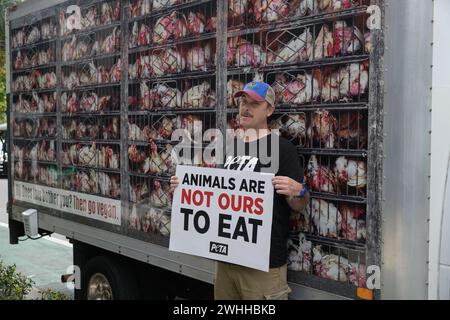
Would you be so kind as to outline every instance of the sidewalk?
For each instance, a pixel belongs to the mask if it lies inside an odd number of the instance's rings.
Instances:
[[[73,300],[73,290],[69,290],[66,285],[60,282],[61,275],[66,273],[67,268],[72,264],[72,247],[50,241],[44,238],[39,240],[29,240],[21,242],[17,245],[9,245],[9,239],[8,230],[4,225],[0,225],[0,257],[6,265],[10,265],[15,264],[18,271],[32,279],[35,283],[35,287],[29,297],[29,299],[38,298],[37,290],[50,288],[63,293]]]

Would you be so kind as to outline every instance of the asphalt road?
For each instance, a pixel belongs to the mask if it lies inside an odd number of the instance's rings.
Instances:
[[[7,224],[8,219],[6,211],[7,193],[7,179],[0,179],[0,258],[4,264],[10,265],[15,264],[18,271],[32,279],[35,284],[35,292],[40,289],[50,288],[61,292],[73,299],[73,290],[68,289],[66,285],[60,282],[61,275],[67,273],[67,269],[72,263],[72,248],[62,235],[52,235],[52,238],[46,237],[39,240],[27,240],[19,243],[19,245],[10,245]]]

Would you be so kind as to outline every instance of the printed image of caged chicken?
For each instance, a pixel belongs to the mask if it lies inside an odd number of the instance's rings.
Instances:
[[[26,95],[20,94],[17,101],[13,103],[13,111],[21,113],[50,113],[56,111],[57,101],[56,92],[52,94],[40,94],[33,92],[30,97],[27,94],[25,99],[24,96]]]
[[[326,103],[359,101],[359,98],[367,93],[369,80],[368,70],[369,66],[367,61],[360,63],[355,63],[342,67],[339,69],[329,68],[325,68],[321,71],[320,75],[322,79],[321,83],[321,100]]]
[[[306,116],[303,112],[298,114],[286,114],[279,117],[269,122],[269,129],[274,130],[278,130],[281,135],[292,142],[297,145],[305,145],[306,141]]]
[[[312,44],[308,46],[308,58],[310,61],[315,60],[319,60],[338,56],[356,54],[364,50],[366,45],[366,37],[356,25],[351,26],[347,25],[346,21],[341,20],[334,22],[333,27],[326,24],[322,25],[319,33],[315,38],[314,45]]]
[[[169,144],[159,148],[154,141],[150,140],[150,143],[148,147],[138,147],[132,144],[129,148],[128,153],[129,162],[131,171],[142,174],[163,175],[174,174],[177,161],[176,155],[173,151],[173,146]]]
[[[186,15],[183,13],[174,11],[170,14],[162,17],[158,19],[152,29],[149,25],[142,23],[134,22],[131,31],[129,41],[129,48],[144,47],[153,44],[160,44],[165,43],[171,40],[177,40],[187,36],[196,36],[208,32],[214,31],[216,27],[215,22],[216,17],[205,18],[203,14],[199,12],[190,12]]]
[[[58,187],[58,175],[56,166],[46,165],[35,163],[37,162],[26,163],[22,161],[19,161],[14,163],[14,175],[15,179],[21,180],[26,182],[43,185],[51,187]]]
[[[99,138],[103,140],[120,140],[120,117],[116,116],[112,117],[103,117],[99,119]]]
[[[294,271],[311,272],[312,260],[312,242],[306,240],[305,234],[300,233],[297,239],[292,238],[288,240],[288,253],[287,266],[289,270]]]
[[[330,193],[344,195],[352,195],[363,196],[366,194],[367,174],[366,162],[345,158],[347,157],[339,157],[333,163],[330,157],[322,157],[322,161],[326,160],[326,164],[321,164],[315,155],[312,155],[309,160],[306,170],[306,182],[311,191]]]
[[[15,137],[32,138],[52,138],[56,136],[56,118],[48,117],[40,117],[36,119],[29,119],[31,118],[23,119],[15,119],[13,122],[13,134]]]
[[[71,70],[62,73],[62,79],[63,87],[67,89],[72,90],[77,88],[81,86],[85,86],[98,84],[113,83],[121,81],[121,59],[118,59],[117,62],[110,67],[100,64],[97,68],[93,62],[91,62],[86,65],[80,70],[76,71]]]
[[[322,200],[316,199],[312,199],[310,205],[306,209],[306,214],[312,223],[312,228],[311,232],[317,235],[330,238],[336,238],[340,237],[342,228],[342,218],[341,214],[337,208],[333,203]]]
[[[274,32],[268,34],[268,42],[267,46],[268,50],[267,57],[267,63],[270,64],[289,63],[296,62],[303,62],[311,60],[311,55],[312,51],[311,49],[313,41],[313,36],[309,28],[305,28],[304,30],[301,29],[299,35],[293,35],[291,30],[286,30],[274,33]]]
[[[75,173],[63,175],[63,181],[62,179],[63,188],[74,191],[84,193],[95,194],[116,199],[120,197],[120,176],[116,174],[105,173],[103,172],[97,172],[94,170],[77,170]]]
[[[74,172],[71,171],[69,174],[63,174],[62,183],[63,188],[74,191],[78,192],[94,194],[98,194],[98,182],[97,173],[93,170],[85,171],[77,170]]]
[[[157,208],[152,207],[147,204],[139,204],[132,204],[130,212],[128,219],[128,228],[135,230],[140,231],[154,235],[169,236],[170,232],[170,214],[167,210],[163,209]]]
[[[344,282],[351,284],[358,287],[365,286],[366,284],[366,267],[362,259],[359,261],[352,261],[345,256],[330,252],[330,254],[324,250],[322,245],[315,245],[313,249],[313,273],[318,276],[327,279]]]
[[[15,54],[14,65],[14,70],[18,70],[26,68],[35,67],[44,65],[49,64],[55,61],[55,53],[53,48],[50,46],[47,50],[43,49],[35,51],[27,52],[21,52],[20,50]]]
[[[94,42],[87,38],[78,38],[74,35],[68,40],[64,43],[62,50],[62,60],[65,62],[74,61],[85,58],[92,57],[103,54],[111,54],[120,51],[120,29],[116,27],[103,39],[100,37]]]
[[[229,108],[233,108],[238,107],[238,99],[235,99],[234,96],[238,91],[243,90],[245,83],[237,79],[230,79],[227,83],[227,107]]]
[[[334,167],[334,172],[336,176],[337,180],[339,184],[339,192],[342,194],[354,194],[363,196],[366,194],[367,176],[367,167],[366,162],[354,159],[347,158],[343,156],[336,159]]]
[[[176,88],[171,87],[169,84],[157,83],[150,91],[150,104],[149,106],[150,110],[155,109],[169,109],[178,108],[182,106],[182,96],[181,91]]]
[[[348,25],[346,21],[341,20],[336,22],[331,26],[325,24],[312,27],[302,28],[292,28],[280,31],[273,32],[269,32],[267,36],[267,64],[273,64],[314,61],[348,55],[353,55],[364,52],[369,52],[370,48],[370,40],[368,34],[363,34],[356,25]],[[320,32],[316,35],[313,33],[315,29],[319,30],[320,27]]]
[[[309,126],[306,132],[307,140],[307,144],[312,148],[327,148],[331,149],[336,147],[336,144],[338,123],[334,115],[326,110],[319,110],[309,115],[308,118]]]
[[[162,236],[167,237],[170,235],[171,217],[169,212],[165,209],[162,209],[150,207],[145,214],[143,218],[142,227],[142,231],[149,233],[158,234]]]
[[[181,54],[179,49],[174,48],[167,48],[164,50],[154,50],[150,55],[140,56],[136,58],[134,63],[129,64],[129,77],[131,80],[142,79],[148,79],[151,77],[165,76],[163,75],[178,73],[184,71],[186,67],[186,60],[183,54]]]
[[[149,26],[144,22],[139,22],[135,21],[132,28],[128,41],[129,48],[144,47],[151,44],[151,30]]]
[[[92,28],[99,26],[106,25],[119,21],[121,16],[121,0],[103,2],[100,6],[96,5],[90,6],[80,11],[76,11],[70,15],[66,14],[66,8],[64,8],[60,11],[59,18],[61,29],[61,36],[65,36],[76,32]],[[78,21],[81,28],[80,30],[76,29],[71,30],[67,28],[68,23],[74,26]]]
[[[212,50],[210,42],[204,42],[194,46],[187,51],[186,58],[186,66],[188,71],[206,71],[212,67],[214,54]]]
[[[286,72],[284,73],[275,74],[275,80],[272,85],[276,95],[276,99],[279,104],[299,105],[311,103],[317,101],[320,95],[320,75],[317,71],[312,74],[306,73],[300,73],[296,76]]]
[[[161,44],[166,43],[170,40],[177,40],[187,36],[188,32],[187,20],[185,15],[180,12],[174,11],[167,15],[163,16],[157,20],[153,27],[152,38],[152,43],[157,44]]]
[[[307,72],[298,73],[297,75],[288,72],[280,73],[275,75],[275,80],[272,84],[277,98],[277,102],[281,104],[299,105],[315,103],[320,101],[325,103],[358,101],[363,99],[368,90],[369,75],[368,74],[368,62],[354,63],[336,68],[332,68],[314,69],[311,73]]]
[[[159,10],[168,8],[174,5],[183,3],[187,3],[193,0],[131,0],[129,4],[129,12],[130,16],[134,18],[139,16],[146,15]]]
[[[299,17],[322,13],[334,12],[351,9],[360,5],[361,0],[228,0],[229,14],[229,19],[233,22],[232,25],[239,25],[245,23],[256,24],[277,22],[290,17]]]
[[[227,60],[228,66],[233,67],[257,67],[265,65],[267,55],[265,50],[258,44],[252,43],[245,39],[238,37],[229,38],[227,44]]]
[[[307,145],[313,148],[322,148],[353,149],[363,149],[367,147],[367,125],[362,114],[358,112],[338,112],[334,114],[324,110],[319,110],[308,116],[309,126],[307,132]]]
[[[229,13],[229,17],[232,22],[232,25],[240,24],[244,22],[244,17],[249,22],[263,23],[272,22],[288,17],[297,7],[301,1],[277,0],[228,0]]]
[[[130,179],[129,192],[129,196],[130,202],[135,203],[144,203],[146,199],[147,201],[149,198],[150,194],[149,189],[148,182],[149,181],[144,178],[139,178],[133,177]]]
[[[101,172],[99,172],[98,175],[98,187],[99,193],[103,196],[114,198],[120,198],[120,175]]]
[[[173,194],[169,193],[170,185],[167,181],[154,180],[152,186],[150,194],[150,206],[155,208],[168,209],[171,207],[172,200]]]
[[[203,13],[191,11],[186,14],[180,12],[174,11],[158,19],[154,25],[151,40],[153,44],[161,44],[166,43],[172,40],[177,40],[189,36],[196,36],[215,29],[215,17],[205,17]],[[134,37],[136,37],[136,32],[134,32]]]
[[[250,9],[254,20],[258,23],[276,22],[290,16],[303,16],[320,13],[321,12],[332,12],[351,8],[358,5],[359,1],[357,0],[250,0]]]
[[[38,150],[37,151],[37,159],[40,161],[47,161],[52,162],[56,161],[56,151],[55,140],[51,140],[49,141],[44,141],[40,142],[36,145]]]
[[[39,70],[34,70],[28,75],[24,75],[16,77],[12,84],[12,90],[16,92],[21,91],[29,91],[35,89],[52,89],[56,86],[57,80],[56,75],[54,71],[44,73]]]
[[[44,22],[39,26],[33,26],[26,28],[21,29],[13,33],[12,39],[11,40],[11,44],[12,48],[17,48],[22,46],[29,45],[33,44],[42,40],[48,40],[54,38],[56,35],[56,24],[52,21],[48,22]]]
[[[152,10],[152,4],[153,0],[130,0],[129,3],[129,16],[133,18],[149,14]],[[174,0],[173,0],[169,2],[175,2]],[[166,1],[168,2],[170,1],[168,0]]]
[[[188,109],[195,108],[214,108],[216,105],[215,91],[214,91],[209,82],[205,81],[197,85],[190,83],[186,83],[184,92],[182,98],[182,108]]]
[[[296,212],[291,214],[291,232],[304,232],[323,237],[353,241],[364,243],[366,240],[366,231],[365,208],[357,205],[343,204],[337,205],[334,203],[320,199],[312,199],[307,208],[301,212]]]
[[[177,89],[168,84],[162,83],[157,83],[151,90],[147,82],[141,81],[139,88],[138,98],[129,95],[128,102],[129,109],[134,110],[170,109],[181,107],[185,109],[200,108],[214,108],[216,103],[215,98],[215,93],[210,84],[205,81],[197,85],[187,83],[183,94]]]
[[[12,124],[13,134],[14,137],[29,138],[33,138],[37,137],[38,131],[36,124],[38,123],[38,120],[33,121],[32,119],[14,119]]]
[[[120,137],[120,121],[118,117],[110,117],[97,121],[90,118],[72,119],[64,121],[62,133],[63,139],[90,140],[96,139],[109,140],[118,140]]]
[[[337,193],[337,179],[333,170],[326,165],[323,165],[319,163],[316,156],[312,155],[309,160],[307,166],[305,175],[307,184],[309,189],[316,192]]]
[[[129,120],[128,129],[128,140],[133,141],[138,141],[159,140],[171,140],[171,136],[173,132],[176,128],[177,122],[175,117],[169,117],[163,116],[158,119],[155,118],[151,125],[144,124],[139,121],[133,121]]]
[[[47,161],[51,162],[56,161],[56,155],[55,140],[48,140],[50,141],[45,141],[34,143],[27,145],[23,146],[15,144],[13,145],[13,149],[14,159],[21,161],[25,160],[36,161]]]
[[[65,145],[61,153],[61,161],[63,165],[68,166],[73,165],[93,167],[104,169],[119,169],[119,150],[113,146],[103,145],[93,143],[92,145],[72,144]]]
[[[89,141],[93,140],[98,139],[99,135],[99,125],[97,121],[90,118],[69,118],[63,120],[62,137],[64,139],[89,140]]]
[[[118,94],[108,95],[104,95],[99,97],[96,92],[92,91],[86,91],[78,94],[74,92],[70,93],[66,92],[62,93],[61,98],[61,112],[66,113],[77,113],[82,112],[86,113],[102,111],[100,112],[106,112],[119,110],[120,106],[120,100]]]

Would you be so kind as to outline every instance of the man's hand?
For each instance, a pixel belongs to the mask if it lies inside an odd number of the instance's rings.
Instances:
[[[303,188],[302,184],[288,177],[275,176],[272,180],[275,189],[278,194],[282,194],[286,196],[287,203],[292,210],[297,211],[301,211],[305,209],[309,202],[309,193],[307,192],[303,198],[298,197]]]
[[[179,181],[177,176],[172,176],[170,180],[170,191],[169,191],[170,193],[174,192],[174,190],[178,187],[179,183]]]
[[[280,176],[275,176],[272,180],[272,182],[277,193],[285,195],[289,197],[294,197],[298,196],[303,188],[302,184],[292,179],[292,178]]]

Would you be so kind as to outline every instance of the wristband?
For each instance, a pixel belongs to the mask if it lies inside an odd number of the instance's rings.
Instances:
[[[305,198],[304,197],[307,191],[307,187],[305,183],[302,183],[302,185],[303,187],[298,196],[301,198]]]

